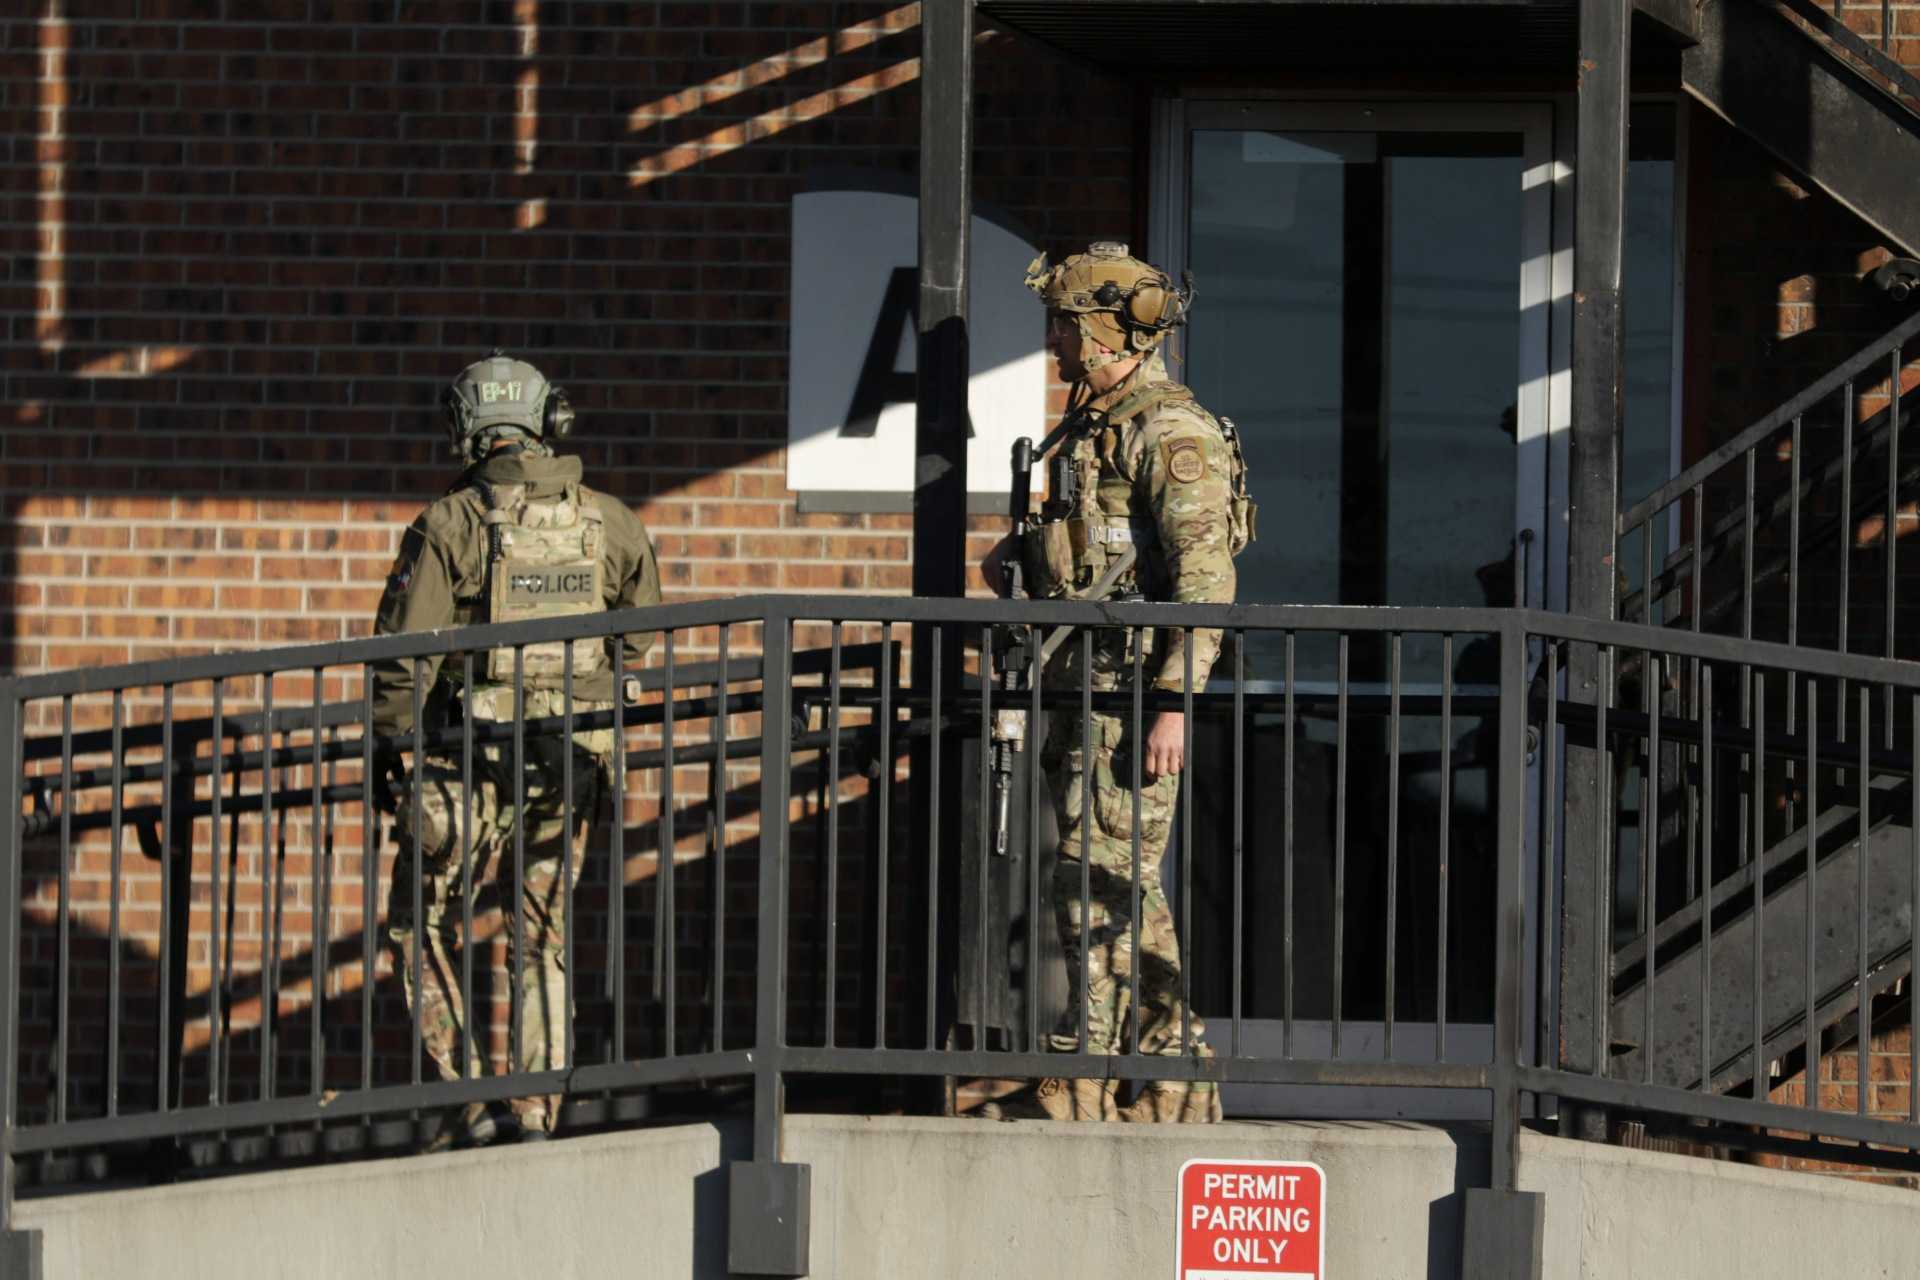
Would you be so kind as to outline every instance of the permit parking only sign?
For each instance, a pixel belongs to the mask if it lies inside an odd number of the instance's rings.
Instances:
[[[1325,1280],[1324,1255],[1325,1178],[1322,1169],[1312,1162],[1232,1161],[1194,1159],[1181,1166],[1178,1193],[1179,1221],[1176,1280]]]

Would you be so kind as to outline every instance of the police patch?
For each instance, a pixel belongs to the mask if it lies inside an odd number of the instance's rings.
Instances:
[[[397,557],[390,570],[388,581],[388,591],[395,593],[404,593],[410,585],[413,569],[413,562],[403,554]]]
[[[1166,466],[1169,474],[1175,481],[1183,484],[1192,483],[1204,477],[1207,471],[1206,461],[1199,443],[1191,438],[1164,443]]]

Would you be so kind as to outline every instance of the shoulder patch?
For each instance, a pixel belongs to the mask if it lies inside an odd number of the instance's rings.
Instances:
[[[387,588],[391,594],[404,594],[410,586],[415,564],[424,546],[425,540],[416,526],[408,529],[402,538],[400,548],[390,569]]]
[[[1167,471],[1174,481],[1183,484],[1188,484],[1198,481],[1207,474],[1207,466],[1204,454],[1199,442],[1190,438],[1185,438],[1165,442],[1161,445]]]

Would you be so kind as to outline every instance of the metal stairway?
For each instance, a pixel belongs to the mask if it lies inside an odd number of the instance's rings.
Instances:
[[[1779,840],[1758,861],[1762,903],[1754,910],[1755,864],[1749,864],[1659,923],[1654,932],[1655,961],[1649,1018],[1644,936],[1615,951],[1616,970],[1627,982],[1616,990],[1613,1008],[1614,1075],[1674,1087],[1725,1092],[1770,1072],[1767,1065],[1805,1047],[1835,1027],[1850,1035],[1863,973],[1870,1000],[1910,973],[1911,908],[1917,847],[1911,817],[1912,791],[1905,778],[1879,777],[1871,781],[1864,887],[1858,803],[1824,807],[1810,826],[1816,851],[1812,880],[1813,913],[1809,932],[1808,825]],[[1700,929],[1703,911],[1713,920],[1709,934]],[[1752,992],[1763,992],[1757,1019]]]
[[[1920,121],[1912,106],[1920,100],[1920,83],[1906,69],[1809,0],[1785,0],[1784,8],[1757,0],[1703,0],[1692,17],[1694,44],[1681,54],[1681,79],[1684,90],[1911,254],[1920,249],[1920,203],[1912,201],[1907,180],[1920,164]]]
[[[1826,718],[1779,716],[1797,686],[1776,679],[1767,731],[1769,768],[1752,768],[1741,684],[1725,684],[1710,726],[1688,714],[1681,689],[1660,686],[1661,721],[1711,743],[1724,799],[1737,792],[1739,823],[1764,822],[1766,850],[1752,859],[1746,825],[1719,838],[1713,867],[1698,874],[1706,892],[1656,886],[1650,984],[1645,932],[1616,944],[1609,1039],[1614,1077],[1719,1093],[1744,1092],[1755,1077],[1771,1078],[1774,1063],[1812,1048],[1815,1059],[1858,1031],[1859,991],[1873,1000],[1910,972],[1919,848],[1912,749],[1915,708],[1873,694],[1876,721],[1867,756],[1847,712],[1860,691],[1824,681]],[[1615,556],[1651,588],[1622,592],[1620,617],[1689,632],[1786,641],[1797,647],[1911,659],[1920,637],[1898,634],[1896,513],[1920,496],[1920,451],[1901,441],[1902,422],[1920,410],[1920,389],[1885,395],[1920,339],[1916,314],[1620,515]],[[1662,811],[1726,822],[1730,809],[1708,814],[1701,801],[1699,757],[1685,764],[1669,744],[1657,765]],[[1661,835],[1663,865],[1685,864],[1686,844],[1671,830]],[[1629,736],[1617,748],[1645,769],[1656,747]],[[1809,777],[1816,778],[1812,819],[1789,817]],[[1644,659],[1628,655],[1621,676],[1638,689]],[[1882,591],[1847,589],[1881,569]],[[1886,400],[1873,414],[1859,411],[1869,390]],[[1654,546],[1677,531],[1680,545],[1660,556]],[[1757,617],[1785,620],[1784,632],[1756,624]],[[1809,732],[1818,771],[1807,768]],[[1865,527],[1879,530],[1870,545],[1861,545]]]

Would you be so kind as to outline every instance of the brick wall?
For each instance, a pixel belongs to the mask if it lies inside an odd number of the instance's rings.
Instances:
[[[573,395],[589,482],[633,505],[655,536],[669,602],[768,590],[903,593],[909,585],[910,519],[892,515],[800,515],[784,481],[789,199],[817,166],[917,172],[919,6],[905,3],[222,3],[218,0],[38,0],[0,20],[5,143],[0,145],[0,280],[9,320],[0,342],[0,514],[6,666],[30,671],[364,635],[404,524],[453,477],[434,405],[449,374],[496,343],[535,361]],[[261,957],[281,956],[279,1089],[308,1086],[315,850],[323,848],[331,954],[323,987],[329,1083],[357,1080],[362,1036],[374,1038],[380,1079],[406,1076],[406,1020],[384,952],[374,959],[375,1023],[360,1019],[363,847],[358,804],[228,820],[216,917],[210,823],[194,825],[188,1005],[204,1020],[219,922],[236,1097],[258,1091]],[[66,955],[75,1115],[101,1105],[108,992],[118,982],[127,1078],[150,1077],[156,1034],[161,877],[128,829],[116,920],[108,876],[116,855],[105,830],[82,834],[64,891],[56,841],[30,847],[26,1106],[50,1105],[55,976]],[[1051,251],[1133,229],[1134,93],[998,32],[979,33],[977,193],[1024,220]],[[734,764],[719,786],[729,800],[712,816],[704,768],[684,769],[676,804],[688,1008],[706,994],[696,961],[712,890],[705,825],[711,816],[740,866],[727,906],[751,921],[754,767]],[[631,1047],[658,1050],[662,1015],[650,992],[661,807],[658,769],[638,772],[623,818]],[[578,927],[584,1057],[610,1035],[611,1005],[591,987],[607,967],[607,843],[589,849]],[[824,894],[825,791],[796,799],[796,902]],[[866,783],[846,783],[837,822],[847,850],[866,838]],[[223,683],[227,715],[258,712],[266,686],[252,677]],[[293,672],[272,682],[277,708],[310,705],[313,675]],[[214,690],[204,681],[174,690],[179,717],[209,715]],[[729,991],[751,971],[750,926],[734,930]],[[71,714],[80,732],[110,724],[107,701],[81,698]],[[152,723],[161,693],[130,690],[124,722]],[[325,671],[325,700],[359,697],[358,671]],[[683,661],[713,656],[712,628],[677,636]],[[190,1096],[204,1096],[205,1034],[193,1031]],[[795,951],[819,957],[818,910],[800,921]],[[860,920],[869,891],[850,875],[838,908]],[[391,881],[389,832],[375,827],[375,874]],[[33,708],[34,733],[58,732],[58,700]],[[305,790],[312,773],[286,766],[272,786]],[[757,651],[756,631],[730,632],[734,655]],[[126,805],[158,803],[157,787],[133,787]],[[736,738],[757,734],[755,717],[735,717]],[[355,785],[350,761],[322,781]]]
[[[918,13],[915,4],[307,4],[140,3],[122,0],[39,0],[39,16],[0,23],[6,61],[5,406],[0,442],[13,668],[27,670],[363,634],[402,525],[450,477],[433,405],[448,374],[496,343],[534,359],[570,390],[582,417],[577,445],[594,483],[634,504],[658,539],[672,599],[755,590],[904,591],[909,578],[904,516],[799,516],[784,483],[788,199],[812,167],[862,165],[912,174],[916,168]],[[979,194],[1022,216],[1052,248],[1132,224],[1130,94],[990,31],[980,36]]]

